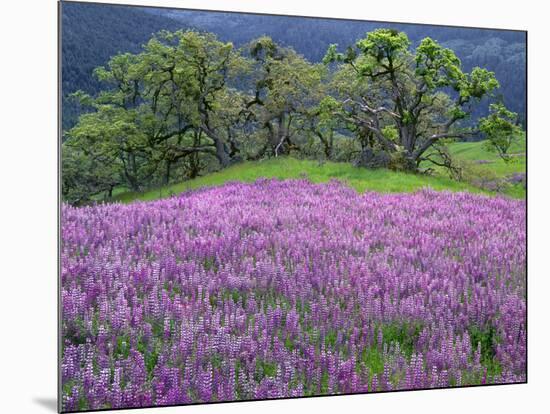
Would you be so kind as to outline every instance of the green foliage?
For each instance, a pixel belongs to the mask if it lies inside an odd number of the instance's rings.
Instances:
[[[360,372],[363,368],[367,369],[371,377],[382,373],[384,369],[384,358],[381,352],[378,348],[374,347],[370,347],[362,350],[359,356],[356,366],[356,370]]]
[[[96,156],[90,156],[90,152],[83,149],[78,149],[68,144],[62,145],[62,172],[61,176],[62,184],[62,196],[65,201],[76,205],[88,202],[95,195],[101,193],[109,194],[121,182],[117,173],[116,164],[116,160],[107,155],[102,157],[100,153]]]
[[[334,348],[336,344],[337,340],[337,331],[335,330],[331,330],[326,334],[325,339],[325,346],[329,348]]]
[[[513,159],[508,152],[513,143],[519,139],[522,135],[521,129],[517,124],[517,114],[508,110],[500,103],[490,104],[490,115],[479,120],[479,130],[484,134],[487,139],[487,149],[490,151],[495,151],[504,161],[508,162]]]
[[[500,86],[493,72],[475,66],[470,73],[464,71],[460,60],[453,50],[444,47],[430,37],[424,38],[413,52],[409,49],[411,43],[406,34],[392,29],[378,29],[368,33],[356,43],[356,52],[338,53],[336,45],[330,45],[324,60],[325,64],[333,62],[339,63],[338,72],[334,75],[332,88],[342,103],[340,111],[333,111],[333,116],[339,117],[346,128],[360,140],[364,156],[359,160],[367,166],[382,164],[393,169],[416,170],[422,161],[430,160],[423,155],[440,141],[449,138],[466,137],[476,132],[468,128],[459,127],[458,124],[473,112],[473,102],[489,96]],[[390,157],[376,157],[382,151]]]
[[[329,389],[329,376],[327,371],[323,370],[321,377],[320,386],[319,385],[320,390],[320,394],[328,394],[330,390]]]
[[[419,336],[423,327],[420,323],[395,322],[393,323],[383,324],[380,328],[382,332],[383,342],[389,345],[394,344],[399,344],[400,349],[409,359],[415,351],[415,343]]]
[[[459,89],[460,97],[464,100],[470,97],[480,99],[486,95],[497,89],[500,85],[495,76],[494,72],[489,71],[486,69],[475,67],[471,72],[467,80],[459,85]]]
[[[449,149],[452,154],[459,159],[464,160],[471,161],[478,166],[492,169],[499,177],[503,178],[512,174],[525,172],[526,168],[526,137],[522,133],[518,138],[512,142],[508,151],[511,157],[513,153],[513,162],[506,162],[494,151],[490,149],[487,140],[472,142],[456,142],[448,144]]]
[[[491,325],[481,328],[476,325],[469,326],[468,332],[470,337],[473,352],[477,352],[478,348],[481,352],[480,357],[480,362],[487,370],[487,375],[490,379],[501,374],[502,370],[501,366],[496,356],[496,347],[500,340],[495,328]]]
[[[295,345],[293,340],[289,337],[286,337],[284,343],[285,348],[291,352],[295,349]]]
[[[149,347],[144,343],[141,337],[137,345],[137,349],[144,357],[145,365],[149,379],[153,376],[153,371],[158,361],[158,357],[160,353],[160,348],[158,340],[154,340],[150,347]]]
[[[170,183],[186,181],[245,160],[257,160],[284,155],[317,160],[319,164],[332,160],[357,161],[357,165],[382,166],[394,170],[416,170],[425,160],[422,155],[440,141],[470,132],[453,125],[471,114],[472,101],[488,96],[499,86],[493,72],[479,68],[465,73],[456,54],[429,37],[423,39],[415,50],[411,50],[411,41],[405,33],[392,29],[376,29],[339,54],[336,44],[329,47],[322,66],[313,64],[291,48],[281,46],[268,36],[262,36],[237,50],[231,42],[222,42],[212,33],[187,30],[157,32],[137,53],[118,53],[93,73],[105,87],[96,97],[79,91],[71,97],[89,109],[65,135],[62,151],[63,174],[62,193],[64,200],[74,204],[125,197],[126,189],[135,194],[157,187],[160,197],[176,193]],[[508,151],[503,138],[512,114],[503,107],[492,106],[492,112],[479,126],[503,155]],[[378,161],[370,164],[373,153]],[[450,95],[449,88],[459,92]]]
[[[278,56],[278,46],[269,36],[263,36],[252,41],[249,46],[250,55],[257,60],[265,63],[268,59],[272,59]]]
[[[313,65],[292,49],[277,45],[271,38],[264,36],[250,42],[248,48],[250,55],[254,62],[252,76],[254,87],[254,95],[245,106],[244,111],[248,114],[247,118],[265,143],[256,150],[255,158],[274,155],[289,154],[291,150],[301,151],[303,145],[312,145],[306,132],[317,123],[320,129],[328,129],[332,128],[326,113],[335,106],[327,100],[320,104],[326,98],[324,82],[325,70],[322,65]],[[297,131],[303,132],[297,137]]]
[[[81,89],[94,96],[103,86],[90,75],[94,68],[105,64],[111,56],[120,51],[138,52],[152,34],[162,29],[176,30],[182,27],[213,32],[221,39],[229,40],[239,48],[261,33],[273,39],[279,44],[289,45],[311,62],[320,62],[329,44],[352,45],[369,31],[377,27],[375,23],[345,23],[323,19],[301,19],[299,24],[292,24],[296,18],[281,16],[265,16],[234,14],[230,16],[231,24],[227,24],[228,15],[217,13],[195,11],[178,15],[176,20],[169,10],[162,12],[168,15],[152,14],[143,9],[91,4],[65,3],[62,8],[62,20],[63,40],[62,49],[63,90],[65,94]],[[393,24],[392,27],[406,32],[412,45],[417,45],[427,36],[455,52],[467,69],[477,66],[485,67],[495,73],[502,86],[501,91],[508,106],[522,115],[520,121],[524,122],[525,96],[525,35],[518,32],[455,28],[450,30],[446,27]],[[63,104],[63,125],[66,130],[71,126],[80,112],[77,104],[65,98]],[[485,105],[474,108],[473,120],[486,115]]]
[[[332,96],[325,96],[319,103],[318,107],[321,114],[321,117],[324,122],[328,122],[333,119],[332,114],[341,108],[341,103]]]
[[[523,134],[512,143],[509,149],[511,161],[504,161],[494,150],[490,149],[487,141],[467,142],[452,142],[446,144],[449,152],[454,159],[457,166],[461,169],[462,181],[476,187],[489,191],[497,191],[516,198],[525,198],[526,190],[522,183],[513,184],[509,182],[509,178],[517,174],[524,174],[526,170],[526,160],[525,156],[526,146],[525,136]],[[435,174],[439,176],[447,175],[447,172],[435,167]],[[429,167],[428,162],[421,167]]]
[[[337,52],[338,45],[336,44],[330,44],[325,55],[322,60],[323,64],[327,65],[334,62],[341,62],[345,59],[343,59],[343,54]]]
[[[450,49],[444,48],[431,38],[427,37],[421,41],[420,45],[416,48],[416,66],[415,70],[417,75],[424,81],[427,87],[431,90],[438,88],[450,86],[457,90],[459,89],[462,82],[465,82],[466,77],[461,68],[461,62],[454,52]]]
[[[477,348],[479,344],[481,351],[481,360],[484,361],[490,360],[494,358],[496,354],[495,347],[497,343],[497,336],[495,328],[492,326],[488,326],[482,329],[476,325],[472,325],[468,330],[473,350]]]
[[[398,54],[406,52],[410,46],[410,42],[408,36],[404,32],[400,32],[394,29],[384,29],[377,29],[367,34],[366,38],[359,40],[356,45],[361,52],[365,55],[373,58],[380,63],[385,61],[385,59],[389,65],[391,60],[398,56]]]
[[[259,381],[266,377],[270,377],[272,378],[276,376],[277,370],[277,363],[258,359],[256,359],[256,368],[255,372],[256,380]]]
[[[395,126],[391,125],[387,125],[381,129],[382,133],[386,138],[387,139],[393,141],[397,141],[399,137],[398,131],[397,130]]]
[[[116,341],[114,352],[115,358],[122,359],[127,359],[131,348],[129,335],[119,335],[121,336],[117,336]]]
[[[190,31],[161,31],[152,37],[140,53],[124,53],[113,56],[106,65],[95,70],[96,77],[107,86],[95,99],[79,91],[73,96],[83,105],[91,106],[92,111],[81,116],[77,125],[67,132],[62,154],[67,156],[67,177],[64,181],[63,194],[68,202],[88,201],[90,197],[103,191],[111,193],[114,185],[123,185],[136,191],[155,183],[168,182],[174,173],[193,177],[215,159],[224,166],[237,152],[237,133],[240,101],[244,99],[241,93],[227,86],[232,79],[236,79],[248,70],[247,62],[234,49],[232,44],[219,41],[213,34]],[[71,167],[85,156],[89,165],[85,173]]]

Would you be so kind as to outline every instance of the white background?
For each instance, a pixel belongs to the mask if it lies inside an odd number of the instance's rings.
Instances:
[[[54,412],[56,389],[56,309],[57,287],[56,233],[57,137],[56,129],[57,53],[57,5],[55,0],[11,0],[0,3],[0,243],[0,411],[7,413]],[[529,352],[528,385],[522,385],[291,400],[166,408],[155,412],[213,413],[222,410],[227,413],[277,413],[290,410],[324,413],[350,412],[471,413],[494,411],[500,413],[539,412],[548,405],[549,369],[549,275],[546,258],[550,257],[548,245],[548,169],[550,165],[548,90],[550,25],[543,1],[429,0],[392,0],[388,1],[338,0],[322,1],[286,0],[258,1],[246,0],[151,0],[147,1],[131,0],[137,4],[334,17],[521,29],[528,29],[529,80],[528,125],[529,233],[528,264],[529,268],[528,331]]]

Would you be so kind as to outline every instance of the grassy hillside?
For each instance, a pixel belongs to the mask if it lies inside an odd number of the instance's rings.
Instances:
[[[476,142],[463,142],[453,143],[449,145],[450,151],[453,156],[462,161],[467,170],[467,174],[471,177],[482,177],[487,181],[496,180],[509,181],[512,176],[526,172],[526,140],[523,138],[512,145],[508,153],[514,156],[511,161],[507,162],[503,160],[495,153],[487,150],[484,141]],[[526,190],[521,183],[509,183],[505,193],[510,196],[517,198],[525,198],[526,194]],[[447,174],[440,169],[438,172],[441,175]]]
[[[450,152],[459,159],[473,161],[486,161],[487,163],[478,165],[488,168],[495,172],[498,176],[503,177],[519,172],[525,172],[526,168],[526,159],[525,155],[526,149],[526,142],[525,138],[513,144],[509,151],[510,154],[514,154],[514,161],[506,163],[495,153],[487,151],[484,141],[474,142],[460,142],[449,144]]]
[[[187,190],[208,186],[220,185],[230,181],[240,181],[251,182],[261,178],[271,178],[286,179],[307,177],[313,182],[326,182],[332,179],[340,179],[360,192],[368,191],[389,192],[412,192],[428,186],[436,190],[465,191],[490,194],[492,192],[482,190],[470,184],[455,181],[447,177],[443,171],[439,171],[433,176],[391,171],[383,169],[372,170],[357,168],[348,163],[327,162],[322,164],[315,161],[285,157],[263,161],[245,162],[220,171],[190,180],[139,193],[119,190],[114,199],[125,203],[137,200],[152,200],[177,194]],[[462,160],[470,161],[469,167],[480,174],[489,172],[498,177],[504,178],[519,172],[525,172],[526,164],[525,155],[525,139],[513,146],[510,153],[519,154],[513,162],[506,163],[495,154],[486,150],[483,142],[454,143],[449,145],[453,155]],[[525,190],[520,183],[510,186],[506,194],[515,198],[525,198]]]
[[[115,196],[116,201],[129,202],[136,200],[150,200],[165,197],[191,189],[222,184],[231,181],[240,181],[251,182],[263,177],[285,179],[306,177],[313,182],[326,182],[332,179],[339,179],[361,192],[369,190],[383,192],[411,192],[426,187],[430,187],[436,190],[466,191],[483,192],[480,190],[467,184],[454,181],[446,177],[436,177],[397,172],[382,169],[372,170],[357,168],[348,163],[338,163],[328,162],[320,165],[317,161],[299,160],[292,158],[279,158],[262,161],[246,162],[231,167],[224,170],[191,180],[167,186],[142,193],[126,192],[120,193]]]

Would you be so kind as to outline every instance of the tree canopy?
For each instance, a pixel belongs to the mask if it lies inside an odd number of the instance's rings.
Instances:
[[[71,97],[89,109],[66,134],[63,145],[63,196],[71,202],[82,203],[99,194],[110,197],[115,188],[122,187],[138,191],[154,185],[191,178],[243,160],[290,155],[354,162],[358,165],[416,171],[424,161],[451,167],[445,157],[433,157],[433,149],[441,152],[446,140],[482,134],[488,138],[489,144],[504,158],[512,141],[520,132],[516,115],[499,102],[491,106],[491,112],[476,125],[465,122],[482,98],[492,97],[499,84],[493,72],[477,66],[467,73],[454,52],[427,37],[414,49],[406,34],[392,29],[376,29],[340,53],[336,44],[329,46],[322,64],[313,64],[288,46],[281,46],[265,35],[240,47],[220,40],[212,33],[187,30],[158,32],[136,53],[121,53],[113,56],[105,66],[97,68],[94,73],[104,87],[96,96],[78,91]]]
[[[387,166],[391,161],[399,163],[406,169],[417,169],[422,161],[428,160],[423,156],[430,148],[445,138],[462,138],[477,133],[476,129],[460,127],[460,122],[470,115],[473,105],[484,97],[491,94],[500,85],[491,71],[476,67],[469,73],[462,70],[460,61],[452,50],[441,46],[431,38],[424,38],[415,50],[410,51],[410,41],[404,33],[389,29],[378,29],[368,34],[354,45],[348,47],[344,53],[338,53],[336,45],[330,45],[324,60],[325,65],[336,62],[339,70],[347,74],[339,81],[358,83],[364,86],[363,92],[345,93],[342,99],[342,106],[333,114],[342,118],[362,135],[367,136],[370,143],[364,163],[375,166]],[[387,157],[376,157],[375,152],[378,147]]]

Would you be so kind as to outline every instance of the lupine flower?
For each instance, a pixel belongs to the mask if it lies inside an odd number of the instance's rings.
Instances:
[[[360,194],[338,182],[317,185],[304,180],[260,180],[252,184],[235,183],[191,192],[160,201],[80,207],[62,206],[61,294],[63,410],[72,410],[132,407],[257,398],[268,398],[525,381],[526,366],[525,245],[525,202],[505,198],[425,190],[411,194]]]

